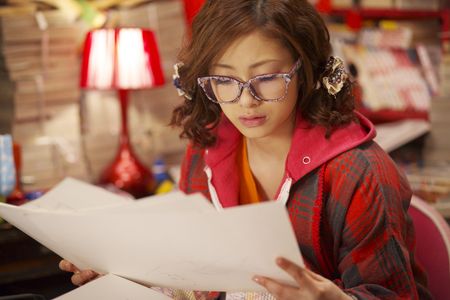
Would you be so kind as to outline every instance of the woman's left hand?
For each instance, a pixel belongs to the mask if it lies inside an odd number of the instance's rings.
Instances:
[[[351,300],[353,298],[346,294],[337,286],[331,281],[305,268],[299,266],[284,258],[278,258],[275,262],[297,282],[298,287],[293,286],[281,283],[273,279],[261,276],[256,276],[252,279],[262,286],[277,299],[282,300],[290,300],[307,299],[336,300],[340,299]]]

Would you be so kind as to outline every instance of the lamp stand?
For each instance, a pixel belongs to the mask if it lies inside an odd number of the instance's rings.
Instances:
[[[118,151],[111,165],[108,166],[102,173],[99,180],[99,184],[112,184],[122,190],[131,194],[136,198],[141,198],[153,194],[155,187],[155,180],[153,174],[139,161],[132,148],[130,141],[128,127],[128,94],[129,90],[123,89],[119,89],[118,94],[120,103],[121,125],[119,140],[119,146]]]

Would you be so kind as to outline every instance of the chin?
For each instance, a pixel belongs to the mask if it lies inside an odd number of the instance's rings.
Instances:
[[[269,132],[268,128],[264,128],[264,126],[260,126],[262,127],[245,128],[247,127],[241,128],[243,127],[238,127],[238,129],[243,136],[250,139],[256,139],[265,137],[269,135],[270,135],[270,130]]]

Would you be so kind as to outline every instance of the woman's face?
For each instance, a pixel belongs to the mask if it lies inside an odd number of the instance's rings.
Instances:
[[[276,39],[268,37],[260,32],[256,31],[235,40],[210,69],[210,75],[229,76],[244,82],[258,75],[277,73],[288,73],[296,62],[287,48]],[[244,89],[238,102],[219,105],[226,116],[245,137],[255,139],[290,134],[294,131],[295,111],[298,93],[298,75],[295,74],[289,84],[286,96],[283,100],[276,102],[259,101],[254,98],[248,89]]]

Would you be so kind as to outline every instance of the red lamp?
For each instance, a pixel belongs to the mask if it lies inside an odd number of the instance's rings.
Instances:
[[[138,198],[144,197],[153,193],[155,182],[152,173],[137,158],[130,143],[128,128],[128,94],[130,90],[150,88],[164,84],[164,77],[162,72],[158,50],[153,31],[135,28],[122,28],[120,29],[98,29],[89,32],[85,40],[80,83],[81,88],[103,90],[117,90],[121,113],[121,126],[118,152],[112,164],[105,169],[99,178],[99,184],[112,184]]]

